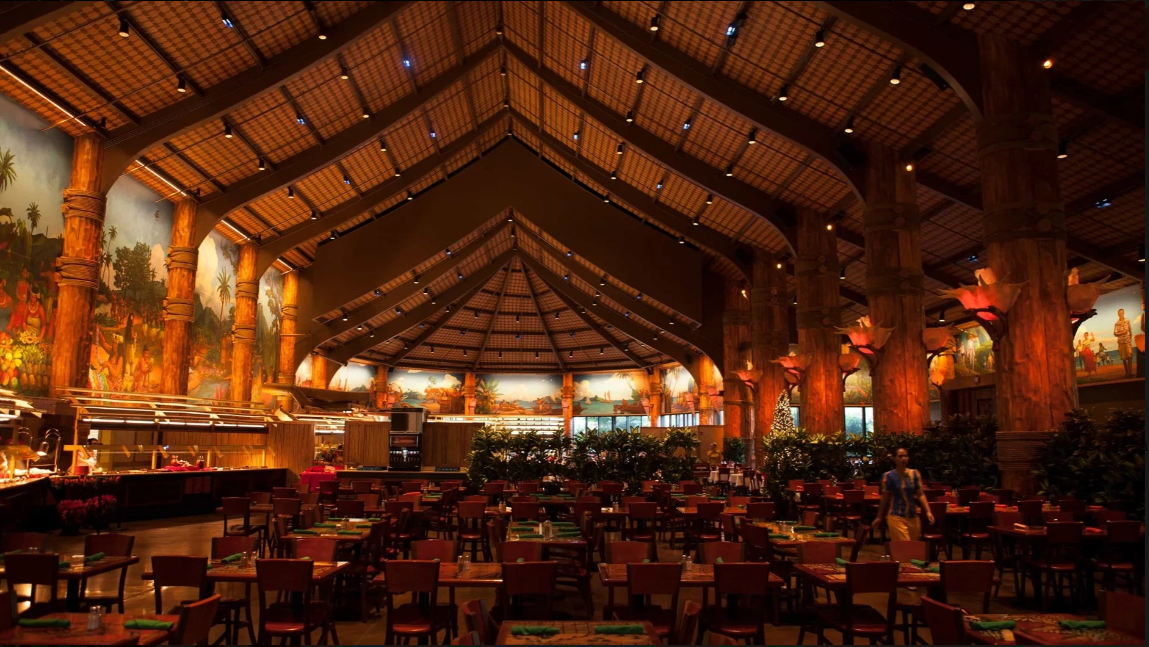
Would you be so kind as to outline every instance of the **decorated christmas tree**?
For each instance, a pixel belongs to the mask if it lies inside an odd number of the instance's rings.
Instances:
[[[782,433],[784,434],[793,433],[795,429],[793,418],[791,414],[791,404],[787,393],[784,391],[780,393],[775,406],[773,421],[771,425],[771,433],[776,434]]]

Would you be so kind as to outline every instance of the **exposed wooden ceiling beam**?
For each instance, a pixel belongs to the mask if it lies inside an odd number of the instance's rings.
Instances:
[[[558,364],[561,371],[566,372],[566,367],[549,328],[545,318],[542,313],[534,287],[529,274],[526,274],[525,279],[529,290],[530,298],[536,314],[539,318],[540,324],[543,329],[547,342],[555,356]],[[524,273],[526,273],[525,265],[524,267]]]
[[[190,97],[140,118],[140,125],[116,130],[105,144],[104,166],[101,191],[105,193],[134,159],[160,143],[192,129],[209,120],[223,116],[240,105],[279,87],[361,39],[411,3],[403,1],[374,2],[327,31],[327,39],[316,42],[309,39],[268,60],[266,67],[253,67],[203,91],[201,96]]]
[[[503,267],[503,279],[490,321],[488,327],[483,335],[481,343],[472,366],[472,371],[476,370],[481,363],[482,355],[488,344],[492,332],[496,326],[498,315],[504,299],[506,295],[506,291],[510,281],[510,272],[506,271],[508,269]]]
[[[23,1],[0,3],[0,35],[0,45],[6,44],[10,41],[41,26],[47,24],[94,3],[85,1]]]
[[[283,188],[337,162],[366,144],[375,140],[385,131],[418,110],[429,100],[450,88],[496,50],[498,45],[493,43],[480,51],[462,67],[457,66],[437,77],[423,87],[419,93],[411,93],[330,138],[325,144],[309,148],[281,162],[277,170],[257,174],[236,183],[228,193],[204,202],[197,211],[196,244],[202,241],[221,218],[230,212],[269,193]]]
[[[594,333],[602,338],[604,342],[612,346],[630,361],[640,368],[646,365],[646,361],[638,356],[621,343],[585,312],[585,308],[577,304],[562,293],[552,290],[559,299],[575,317],[584,322]],[[540,280],[546,284],[546,280],[539,276]],[[555,355],[559,356],[559,351],[555,349]],[[574,350],[568,348],[568,352]]]
[[[389,364],[394,365],[400,362],[412,352],[428,341],[433,335],[441,329],[454,317],[462,310],[461,306],[449,312],[444,312],[436,322],[422,331],[415,339],[406,344],[393,355],[385,361]]]

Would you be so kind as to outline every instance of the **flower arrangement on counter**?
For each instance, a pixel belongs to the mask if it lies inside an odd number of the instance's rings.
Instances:
[[[331,465],[342,464],[344,459],[343,445],[334,445],[324,442],[322,442],[315,452],[315,461]]]
[[[88,525],[99,528],[105,527],[109,524],[114,513],[118,506],[118,500],[116,496],[111,494],[103,494],[84,499],[67,499],[60,501],[56,507],[60,523],[65,535],[76,535],[83,526]]]

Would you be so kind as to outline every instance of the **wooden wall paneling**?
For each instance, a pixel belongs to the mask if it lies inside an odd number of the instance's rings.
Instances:
[[[482,427],[482,423],[427,423],[424,428],[423,439],[423,465],[429,467],[463,467],[467,464],[467,460],[471,449],[471,440],[473,432]]]
[[[271,424],[267,438],[267,466],[287,468],[287,485],[292,486],[298,484],[300,474],[312,466],[314,458],[315,436],[313,424],[302,422],[279,422]]]
[[[391,427],[391,422],[356,422],[348,421],[345,426],[344,443],[345,464],[350,465],[380,467],[389,466],[389,438]]]

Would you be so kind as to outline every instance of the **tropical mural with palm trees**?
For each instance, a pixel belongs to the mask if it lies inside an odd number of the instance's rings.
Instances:
[[[562,415],[562,376],[554,374],[478,374],[476,378],[475,413],[486,415]]]
[[[662,381],[661,413],[665,414],[678,413],[694,413],[697,409],[697,396],[694,379],[686,368],[680,365],[676,365],[662,370],[661,383]]]
[[[649,401],[649,380],[645,371],[621,371],[613,373],[575,374],[573,378],[574,383],[573,416],[642,415],[648,413]]]
[[[393,407],[420,407],[428,409],[432,414],[459,414],[464,413],[463,374],[403,369],[393,369],[388,375],[388,400]]]

